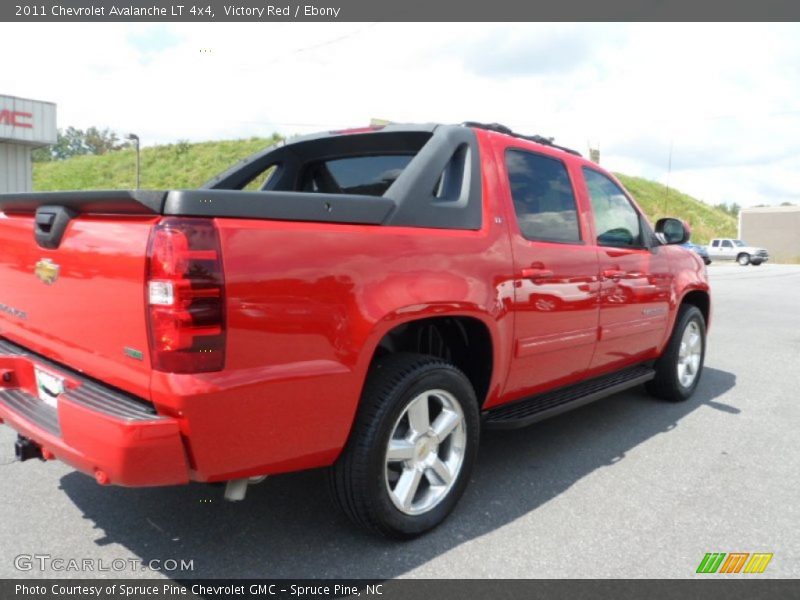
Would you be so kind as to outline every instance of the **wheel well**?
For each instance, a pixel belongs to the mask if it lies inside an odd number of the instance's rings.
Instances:
[[[703,291],[696,290],[688,293],[683,297],[682,304],[690,304],[695,306],[700,310],[703,315],[705,323],[708,324],[710,313],[710,302],[709,295]]]
[[[462,371],[473,385],[480,405],[482,405],[488,393],[493,367],[493,350],[491,336],[487,326],[479,320],[471,317],[434,317],[402,324],[389,331],[382,339],[375,352],[372,361],[391,353],[410,352],[434,356],[452,363]]]
[[[749,256],[749,253],[747,252],[741,252],[737,254],[737,260],[742,256]]]

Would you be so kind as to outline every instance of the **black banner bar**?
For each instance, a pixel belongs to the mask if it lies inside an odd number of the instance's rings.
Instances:
[[[793,0],[728,0],[724,2],[704,0],[573,0],[569,2],[509,0],[462,0],[450,2],[423,0],[380,1],[376,0],[199,0],[195,3],[185,0],[13,0],[0,2],[0,21],[35,22],[119,21],[156,22],[285,22],[298,21],[393,22],[473,22],[534,21],[625,22],[658,21],[701,22],[800,21],[800,3]]]
[[[650,600],[672,599],[689,600],[754,600],[762,598],[797,598],[800,593],[800,581],[759,579],[754,576],[728,577],[711,576],[707,579],[678,580],[409,580],[367,581],[363,580],[107,580],[100,579],[46,580],[0,580],[0,597],[4,600],[81,600],[85,599],[116,600],[326,600],[337,598],[360,598],[374,600],[559,600],[608,599],[621,600],[646,598]]]

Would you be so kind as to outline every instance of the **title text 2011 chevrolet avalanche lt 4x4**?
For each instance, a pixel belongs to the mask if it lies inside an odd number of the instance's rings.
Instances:
[[[394,537],[411,537],[436,526],[452,510],[470,479],[482,428],[522,426],[642,383],[657,397],[680,402],[693,394],[701,374],[710,309],[709,288],[701,258],[677,246],[689,238],[683,222],[664,218],[652,229],[632,198],[607,171],[543,137],[518,135],[501,126],[394,125],[310,136],[264,150],[196,190],[6,194],[0,200],[0,419],[18,432],[17,456],[62,460],[106,485],[155,486],[200,482],[227,482],[227,497],[240,499],[252,477],[328,466],[334,497],[355,523]]]

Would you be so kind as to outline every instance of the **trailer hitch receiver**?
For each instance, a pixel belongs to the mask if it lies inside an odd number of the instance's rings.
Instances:
[[[37,443],[30,439],[20,435],[15,443],[15,454],[17,459],[22,462],[36,458],[44,460],[41,447]]]

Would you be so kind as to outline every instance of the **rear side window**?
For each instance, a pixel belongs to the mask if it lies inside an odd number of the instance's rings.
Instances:
[[[719,240],[713,240],[712,245],[712,247],[719,247]]]
[[[415,156],[413,155],[371,155],[341,158],[313,163],[304,169],[300,182],[300,191],[313,192],[382,196]]]
[[[559,160],[542,155],[510,148],[506,153],[506,163],[513,202],[517,218],[523,237],[532,241],[548,241],[568,243],[575,243],[581,240],[576,204],[572,186],[565,165]]]
[[[639,214],[633,207],[623,191],[608,177],[592,169],[584,167],[583,171],[594,215],[598,245],[602,246],[623,247],[642,247],[642,235]]]
[[[728,240],[724,240],[722,243],[722,247],[725,248],[732,248],[733,246],[732,242]]]

